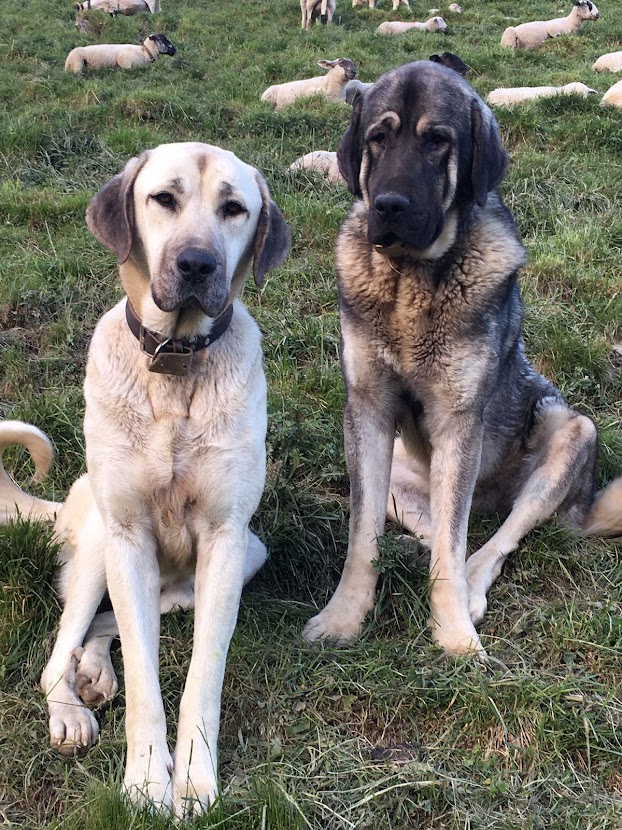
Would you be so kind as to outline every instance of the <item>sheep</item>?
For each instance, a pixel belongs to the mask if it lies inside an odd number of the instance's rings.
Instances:
[[[448,7],[448,11],[455,14],[461,14],[463,11],[462,7],[457,3],[451,3]]]
[[[508,48],[535,48],[547,40],[566,34],[579,32],[585,20],[596,20],[600,17],[598,10],[591,0],[573,0],[573,8],[566,17],[545,21],[533,21],[506,28],[501,39],[501,45]]]
[[[579,82],[573,82],[559,87],[551,86],[511,88],[501,88],[491,91],[487,97],[487,101],[489,105],[510,107],[536,99],[552,97],[560,95],[578,95],[585,98],[590,94],[596,93],[596,91]]]
[[[314,171],[323,175],[327,182],[332,183],[346,183],[339,170],[337,159],[337,152],[332,152],[319,150],[308,153],[297,159],[290,165],[288,169],[295,172],[302,170]]]
[[[160,0],[85,0],[85,2],[78,2],[74,5],[77,11],[86,11],[92,9],[98,9],[114,16],[119,14],[126,15],[132,15],[148,11],[152,13],[161,12]]]
[[[429,57],[429,60],[443,65],[457,72],[462,76],[466,76],[469,68],[463,60],[459,56],[454,53],[448,52],[444,52],[442,55],[434,54]]]
[[[601,100],[601,105],[610,106],[622,107],[622,81],[619,81],[609,88]]]
[[[336,9],[336,0],[300,0],[300,4],[302,16],[301,29],[310,29],[314,19],[318,23],[322,22],[331,23]]]
[[[592,67],[593,70],[600,72],[604,71],[615,72],[622,72],[622,51],[618,51],[616,52],[608,53],[601,56],[596,60]]]
[[[410,10],[409,0],[392,0],[392,10],[395,11],[398,9],[400,4],[405,6]],[[364,4],[366,0],[352,0],[352,7],[357,7]],[[377,4],[377,0],[367,0],[368,4],[370,9],[375,9]]]
[[[142,45],[120,44],[121,45],[103,44],[75,48],[68,54],[65,64],[65,71],[80,73],[85,69],[95,69],[118,66],[125,69],[148,64],[155,61],[159,54],[175,55],[176,49],[164,34],[154,34],[145,39]]]
[[[333,60],[318,60],[318,65],[328,70],[326,75],[269,86],[261,95],[261,101],[275,104],[276,111],[290,104],[297,98],[310,96],[316,94],[321,94],[330,100],[340,102],[345,102],[345,88],[348,82],[356,77],[356,66],[352,60],[345,58]]]
[[[384,34],[400,34],[413,29],[420,30],[447,32],[448,28],[444,20],[440,17],[432,17],[424,23],[418,22],[384,22],[378,26],[375,33]]]

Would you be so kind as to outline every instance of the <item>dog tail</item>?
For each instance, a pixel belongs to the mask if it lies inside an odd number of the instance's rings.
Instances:
[[[606,488],[598,493],[594,503],[583,524],[582,529],[587,535],[609,537],[622,536],[622,476],[611,482]]]
[[[35,427],[19,421],[0,421],[0,525],[7,523],[11,520],[21,516],[35,520],[52,520],[63,504],[44,500],[28,494],[15,484],[5,470],[2,461],[2,456],[6,447],[12,444],[19,444],[27,449],[35,465],[35,473],[32,483],[40,483],[45,477],[53,459],[53,449],[51,443],[45,434]]]
[[[327,4],[328,0],[321,0],[321,9],[320,11],[323,22],[326,18],[327,14]]]

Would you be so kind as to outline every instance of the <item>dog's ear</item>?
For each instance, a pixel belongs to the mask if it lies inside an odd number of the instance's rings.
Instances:
[[[256,285],[261,287],[266,273],[283,263],[289,253],[291,242],[290,229],[276,204],[271,199],[267,185],[262,175],[258,171],[256,177],[262,197],[262,207],[255,234],[253,254],[253,274]]]
[[[354,196],[362,197],[359,180],[362,160],[363,146],[361,123],[361,114],[365,93],[359,90],[352,100],[352,110],[350,124],[342,138],[337,151],[338,166],[341,174],[347,182],[349,190]]]
[[[471,106],[472,161],[471,179],[474,199],[482,208],[486,203],[488,193],[499,185],[506,173],[509,165],[509,157],[502,146],[498,124],[489,107],[477,98],[473,98]]]
[[[97,240],[116,255],[120,264],[124,263],[129,257],[133,241],[134,219],[133,196],[134,183],[139,172],[147,161],[148,150],[139,157],[132,158],[121,173],[115,176],[90,200],[86,213],[87,226]]]

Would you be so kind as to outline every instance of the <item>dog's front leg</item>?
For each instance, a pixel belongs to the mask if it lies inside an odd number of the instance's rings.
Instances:
[[[126,694],[126,721],[127,755],[124,783],[125,790],[133,802],[153,804],[158,808],[170,806],[172,799],[170,781],[172,762],[166,741],[166,724],[158,677],[158,661],[160,614],[160,575],[154,540],[150,531],[137,523],[124,527],[114,521],[108,524],[109,535],[106,553],[106,570],[109,593],[118,625],[123,657]]]
[[[481,420],[469,414],[458,414],[434,437],[431,460],[430,479],[430,491],[432,527],[432,548],[430,570],[430,626],[433,639],[448,652],[455,654],[474,652],[485,655],[469,613],[469,599],[465,565],[468,522],[474,488],[481,458],[483,431]]]
[[[193,651],[185,687],[181,701],[174,769],[173,788],[176,813],[180,818],[207,809],[218,796],[217,773],[217,743],[220,719],[221,696],[227,652],[236,623],[245,570],[248,529],[243,523],[222,525],[216,530],[202,532],[199,537],[195,585],[195,614]]]
[[[348,552],[342,576],[334,595],[323,611],[308,622],[303,633],[308,642],[324,638],[346,641],[358,636],[365,617],[373,606],[378,575],[372,564],[378,557],[378,538],[383,535],[385,522],[395,430],[394,420],[389,407],[375,406],[372,397],[358,393],[356,389],[349,388],[344,417],[344,432],[347,466],[350,479],[350,515]]]

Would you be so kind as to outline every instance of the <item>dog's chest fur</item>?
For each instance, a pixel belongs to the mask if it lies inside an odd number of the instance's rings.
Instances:
[[[498,350],[502,345],[496,328],[497,322],[487,309],[500,306],[500,298],[512,291],[517,271],[524,259],[523,249],[510,224],[500,233],[495,212],[500,204],[492,204],[492,210],[477,212],[468,230],[457,244],[440,260],[428,261],[404,257],[389,258],[375,250],[366,237],[366,207],[360,202],[355,204],[341,231],[337,245],[341,313],[344,332],[356,330],[358,340],[363,338],[378,360],[405,382],[416,382],[418,389],[430,392],[446,383],[452,384],[452,399],[463,382],[474,388],[478,386],[474,375],[484,371],[488,352],[491,360],[499,358]]]

